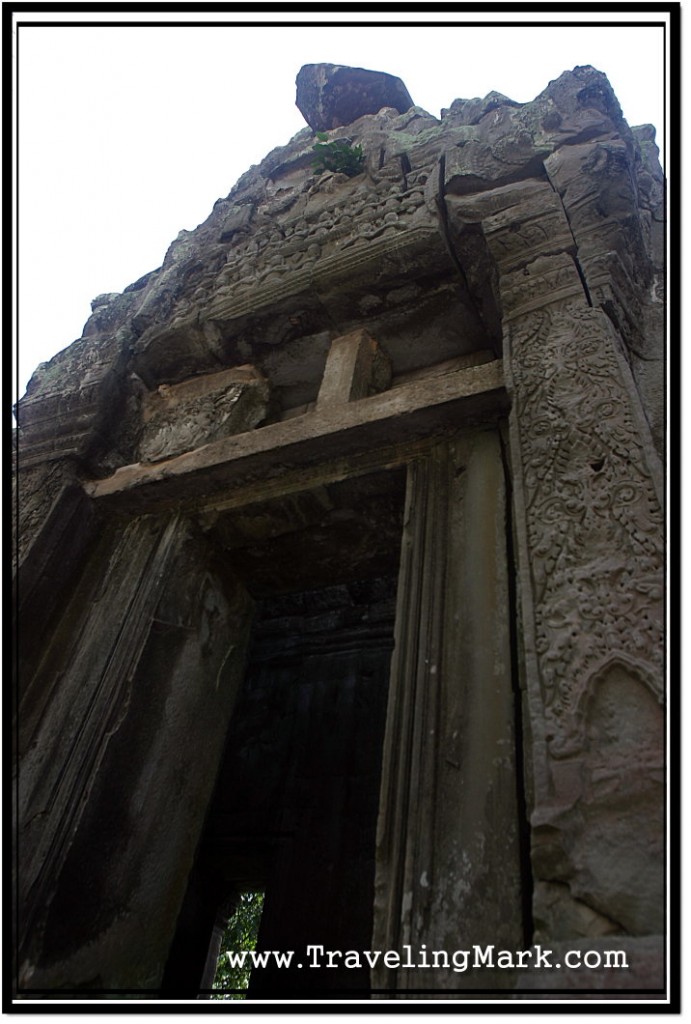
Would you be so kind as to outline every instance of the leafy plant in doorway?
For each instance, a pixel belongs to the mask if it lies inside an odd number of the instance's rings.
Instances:
[[[264,893],[259,891],[242,893],[235,910],[229,920],[221,942],[215,977],[211,988],[219,992],[210,997],[214,999],[245,999],[251,971],[251,958],[247,956],[242,966],[231,966],[227,953],[250,953],[256,949],[260,921],[264,903]]]

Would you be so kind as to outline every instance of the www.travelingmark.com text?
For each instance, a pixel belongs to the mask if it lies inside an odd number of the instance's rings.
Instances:
[[[274,966],[278,968],[334,968],[359,969],[363,967],[375,968],[382,965],[390,969],[447,969],[460,974],[470,969],[551,969],[556,968],[625,969],[629,966],[625,950],[568,949],[558,961],[554,959],[554,951],[538,945],[526,950],[497,949],[494,945],[475,945],[470,948],[451,951],[441,950],[428,950],[423,943],[414,953],[411,945],[403,945],[402,951],[333,950],[317,944],[306,946],[302,960],[296,961],[297,951],[226,951],[230,968],[249,967],[259,969]]]

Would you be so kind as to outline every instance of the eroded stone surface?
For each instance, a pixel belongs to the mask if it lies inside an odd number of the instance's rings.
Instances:
[[[296,79],[297,93],[296,104],[311,128],[316,131],[326,131],[347,125],[367,114],[375,114],[384,107],[389,107],[403,113],[413,106],[413,101],[400,78],[380,72],[328,64],[310,64],[302,67]]]
[[[386,389],[391,381],[391,368],[389,359],[374,339],[366,331],[360,330],[334,340],[327,361],[318,399],[318,406],[326,407],[363,398]]]
[[[643,990],[651,1000],[665,998],[665,957],[661,939],[656,937],[637,938],[609,936],[605,938],[550,943],[543,951],[549,950],[548,962],[552,965],[551,969],[539,969],[519,973],[515,982],[516,988],[523,990],[545,990],[551,993],[562,991],[572,996],[579,988],[596,992],[621,994],[624,998],[627,989]],[[558,962],[561,968],[554,967]]]
[[[269,394],[267,381],[251,367],[239,368],[194,378],[187,382],[172,386],[160,385],[156,392],[146,396],[143,405],[143,425],[139,449],[140,459],[145,462],[154,462],[184,452],[226,436],[242,433],[255,427],[266,418]]]

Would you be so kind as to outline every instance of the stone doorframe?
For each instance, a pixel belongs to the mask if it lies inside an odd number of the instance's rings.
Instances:
[[[661,933],[660,825],[641,843],[639,817],[660,804],[650,787],[659,770],[660,735],[654,706],[662,691],[660,661],[661,553],[655,458],[631,375],[607,316],[585,303],[577,274],[549,305],[506,301],[504,364],[477,353],[365,398],[356,374],[377,372],[360,336],[334,345],[325,376],[330,395],[309,414],[210,443],[160,463],[131,465],[83,487],[94,508],[107,516],[177,515],[191,520],[391,466],[409,465],[396,638],[383,766],[373,949],[394,950],[421,943],[447,950],[467,939],[519,949],[526,939],[520,837],[512,657],[525,693],[522,736],[532,831],[535,934],[559,941],[615,935],[647,936]],[[641,783],[624,824],[592,859],[592,837],[617,801],[618,780],[630,775],[632,749],[618,744],[605,716],[615,714],[625,693],[642,715],[645,752]],[[382,990],[436,987],[434,971],[404,972],[388,965],[374,970],[374,987]],[[622,902],[616,884],[621,850],[634,851],[630,869],[646,884]],[[509,518],[515,523],[517,610],[510,609]],[[510,394],[508,475],[505,471],[498,424],[508,412]],[[486,971],[483,982],[492,990],[514,982],[505,975],[490,980]],[[460,989],[483,984],[459,973],[454,979]],[[506,479],[512,488],[512,517],[506,513]],[[613,792],[599,784],[603,771],[615,780]],[[511,620],[516,623],[516,651],[510,643]],[[565,627],[571,614],[579,624],[575,632]],[[607,604],[615,586],[622,594]],[[453,671],[459,685],[447,686]]]
[[[311,414],[212,443],[161,463],[127,466],[108,479],[84,483],[84,493],[98,523],[156,523],[181,539],[195,522],[206,528],[219,513],[288,494],[302,492],[330,482],[404,465],[408,465],[408,493],[406,501],[406,539],[400,593],[413,595],[409,608],[407,595],[399,599],[397,642],[405,647],[413,633],[423,635],[429,624],[415,621],[420,614],[437,616],[439,601],[430,609],[426,593],[439,566],[434,558],[444,557],[441,529],[458,515],[456,504],[470,479],[473,493],[489,486],[500,503],[492,508],[492,520],[501,536],[499,549],[493,550],[502,575],[506,578],[504,484],[497,422],[505,416],[507,403],[500,362],[483,353],[461,358],[375,396],[363,398],[353,380],[366,360],[354,357],[345,373],[327,364],[328,402],[319,403]],[[391,761],[391,753],[403,748],[397,741],[400,695],[411,687],[411,669],[405,657],[398,659],[393,690],[397,696],[390,707],[381,828],[390,833],[392,784],[395,774],[408,791],[411,785]],[[401,873],[390,859],[391,850],[380,846],[378,873],[381,891],[390,872]],[[391,890],[387,919],[405,914],[406,894],[396,885]],[[363,351],[361,336],[348,344],[337,338],[332,351],[342,364],[349,348]],[[463,589],[449,570],[445,586],[457,589],[443,614],[451,615]],[[436,536],[437,554],[431,557],[414,538],[420,534]],[[405,851],[408,837],[400,831],[417,826],[415,822],[399,821],[396,850]],[[79,813],[70,812],[69,835],[78,835],[84,802],[80,800]],[[508,752],[510,789],[515,794],[515,763]],[[406,753],[407,774],[417,774],[413,750]],[[118,730],[108,735],[109,751],[117,749]],[[51,986],[50,975],[38,969],[42,986]],[[498,633],[504,647],[508,637],[507,621]],[[344,401],[338,402],[338,378],[345,388]],[[141,963],[139,977],[153,976]],[[139,670],[133,664],[127,674],[130,681]],[[411,720],[409,713],[403,730],[408,738]],[[503,658],[508,680],[510,670],[508,653]],[[515,806],[508,827],[515,832]],[[433,745],[428,744],[427,759],[434,760]],[[148,620],[139,624],[145,636],[149,629]],[[419,885],[422,895],[429,883],[423,878]],[[516,874],[514,888],[519,902],[519,885]],[[27,800],[36,803],[36,794],[29,792]],[[46,874],[38,864],[33,873]],[[39,534],[37,548],[40,556],[42,539]],[[458,546],[452,554],[464,555]]]
[[[446,949],[459,945],[459,925],[466,941],[499,941],[520,949],[530,932],[525,896],[530,892],[525,844],[522,767],[516,760],[516,699],[511,635],[515,610],[511,605],[506,467],[500,425],[508,412],[501,363],[482,352],[420,375],[420,379],[363,400],[355,384],[362,331],[334,341],[321,388],[330,394],[311,414],[210,445],[160,466],[132,466],[88,487],[96,502],[108,507],[162,508],[182,493],[205,491],[190,499],[207,525],[225,511],[384,469],[407,465],[407,489],[380,804],[373,949],[396,949],[411,942]],[[382,991],[440,987],[439,973],[391,971],[380,966],[373,971],[373,988]],[[499,974],[489,983],[504,988],[508,977]],[[454,977],[467,988],[469,978]]]

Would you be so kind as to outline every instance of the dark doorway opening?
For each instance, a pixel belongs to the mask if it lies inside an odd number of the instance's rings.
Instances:
[[[233,894],[248,888],[266,891],[257,951],[294,952],[289,966],[278,966],[274,957],[251,973],[248,998],[365,994],[370,986],[368,969],[345,966],[343,957],[332,967],[309,967],[308,945],[343,952],[370,949],[373,917],[376,830],[389,671],[392,652],[405,485],[404,468],[339,482],[220,517],[213,529],[224,556],[256,600],[257,608],[244,682],[231,722],[225,752],[185,902],[166,975],[167,986],[180,990],[180,950],[196,945],[195,968],[209,986],[209,941]]]

